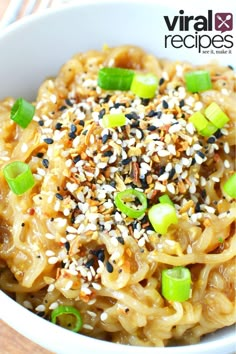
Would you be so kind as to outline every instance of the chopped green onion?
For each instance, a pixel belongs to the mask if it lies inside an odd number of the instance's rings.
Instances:
[[[178,220],[174,206],[169,204],[170,203],[161,203],[159,204],[154,205],[149,209],[148,214],[148,216],[151,223],[154,229],[157,233],[164,234],[166,233],[168,229],[171,224],[177,224]]]
[[[188,268],[179,266],[180,267],[175,267],[171,269],[166,269],[162,271],[162,294],[167,300],[172,301],[184,302],[190,298],[191,284],[191,274]]]
[[[194,126],[198,132],[202,131],[207,126],[208,122],[208,121],[204,116],[203,114],[199,112],[195,112],[189,119],[190,122],[193,123]]]
[[[135,74],[130,88],[133,93],[142,98],[152,98],[156,95],[155,94],[158,84],[158,80],[156,76],[152,74],[148,73],[150,74]]]
[[[124,126],[126,123],[126,118],[124,114],[120,114],[120,113],[118,114],[107,114],[103,116],[102,120],[102,124],[104,128],[113,128],[121,126]]]
[[[165,194],[159,197],[159,202],[162,204],[166,203],[171,205],[173,206],[174,204],[170,198],[167,194]]]
[[[33,105],[22,98],[18,98],[15,102],[11,110],[11,114],[10,115],[12,120],[16,122],[17,124],[23,128],[26,128],[29,124],[34,116],[35,108]]]
[[[55,324],[57,323],[61,326],[74,332],[79,332],[83,324],[80,312],[74,307],[72,306],[59,305],[57,308],[52,311],[51,316],[51,322]]]
[[[218,129],[215,125],[209,122],[206,127],[199,132],[202,136],[204,136],[208,137],[214,134]]]
[[[210,74],[208,71],[200,70],[199,71],[191,72],[187,72],[185,75],[185,76],[187,91],[192,92],[200,92],[208,90],[212,88],[211,77],[210,79]]]
[[[33,187],[34,183],[34,178],[31,171],[29,166],[25,163],[20,161],[15,161],[11,163],[10,163],[3,168],[3,173],[6,180],[10,188],[15,194],[20,195],[21,195]]]
[[[224,192],[229,196],[232,198],[236,198],[236,173],[234,173],[234,174],[230,176],[228,180],[224,183],[223,188]]]
[[[229,121],[229,118],[214,101],[205,109],[205,114],[206,116],[211,122],[213,124],[219,129],[223,128],[225,124]]]
[[[147,199],[144,193],[141,192],[134,189],[127,189],[126,191],[120,192],[117,193],[114,201],[117,208],[123,213],[128,216],[132,218],[138,218],[144,214],[147,208]],[[138,209],[135,208],[130,204],[136,202],[136,197],[141,205],[142,206]]]
[[[98,86],[106,90],[118,90],[127,91],[129,90],[134,76],[134,72],[132,70],[128,69],[112,67],[105,67],[101,69],[100,69],[98,73]]]

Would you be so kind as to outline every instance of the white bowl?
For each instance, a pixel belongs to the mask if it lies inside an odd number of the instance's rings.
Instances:
[[[235,63],[235,56],[228,54],[203,54],[194,49],[176,49],[172,47],[165,48],[163,37],[169,33],[162,17],[168,15],[171,19],[182,9],[191,14],[206,14],[208,9],[212,9],[212,4],[204,1],[200,11],[198,5],[170,1],[165,1],[165,6],[159,1],[88,1],[76,5],[61,8],[21,20],[0,33],[0,99],[9,96],[22,96],[29,99],[34,99],[38,88],[46,77],[56,75],[61,65],[69,59],[73,54],[91,49],[100,49],[104,43],[114,46],[125,44],[132,44],[137,45],[158,56],[181,60],[187,60],[196,64],[205,63],[211,60],[216,60],[226,65]],[[234,352],[236,348],[234,327],[226,328],[204,337],[200,344],[185,347],[165,348],[150,348],[123,346],[94,339],[70,332],[52,324],[37,316],[20,306],[0,291],[0,315],[3,320],[22,334],[46,348],[58,354],[78,353],[82,354],[91,353],[95,350],[99,353],[120,353],[124,350],[126,354],[141,354],[145,350],[146,354],[194,353],[212,353],[229,354]],[[225,13],[226,5],[224,0],[224,5],[216,9]],[[233,12],[232,6],[228,1],[227,12]],[[180,31],[180,36],[184,33]]]

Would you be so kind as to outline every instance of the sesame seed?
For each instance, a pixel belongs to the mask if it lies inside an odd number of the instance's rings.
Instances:
[[[227,160],[225,160],[224,163],[225,168],[230,168],[230,162]]]
[[[42,140],[47,144],[53,144],[54,140],[51,138],[46,138]]]
[[[65,199],[63,197],[60,193],[56,193],[55,195],[57,199],[61,200]]]
[[[106,268],[109,273],[112,273],[113,272],[113,268],[112,264],[108,261],[106,263]]]
[[[108,314],[105,312],[103,312],[100,316],[101,321],[106,321],[108,317]]]
[[[55,309],[59,306],[58,302],[55,302],[51,303],[51,305],[49,307],[50,310],[54,310]]]
[[[82,326],[84,329],[93,330],[93,327],[91,325],[87,324],[83,324],[83,326]]]
[[[164,109],[168,109],[169,107],[169,105],[167,101],[163,100],[162,103],[162,105]]]
[[[58,261],[58,257],[53,256],[53,257],[48,258],[48,263],[51,264],[56,264]]]
[[[46,308],[45,309],[45,305],[42,304],[38,305],[35,309],[35,311],[40,312],[44,312]]]
[[[48,168],[49,167],[49,163],[48,159],[44,159],[43,158],[42,163],[45,168]]]

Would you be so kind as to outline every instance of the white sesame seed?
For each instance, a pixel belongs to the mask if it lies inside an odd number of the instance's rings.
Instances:
[[[51,292],[55,289],[55,285],[54,284],[50,284],[48,287],[47,292]]]
[[[54,256],[55,254],[55,252],[51,250],[48,250],[45,252],[46,256],[51,257],[49,256]]]
[[[157,152],[160,157],[165,157],[170,155],[170,152],[167,150],[163,150],[165,149],[161,150],[160,150]]]
[[[230,162],[227,160],[225,160],[224,163],[224,167],[226,168],[230,168]]]
[[[46,308],[45,309],[45,305],[41,304],[39,305],[34,309],[38,312],[44,312]]]
[[[59,305],[58,302],[52,302],[54,303],[50,304],[49,309],[52,310],[56,309]]]
[[[55,235],[49,234],[51,233],[46,233],[45,236],[47,239],[55,239]]]
[[[58,257],[53,257],[55,256],[48,258],[48,263],[51,264],[56,264],[58,261]]]
[[[102,288],[100,284],[96,283],[93,282],[92,285],[95,290],[101,290],[101,288]]]
[[[87,324],[83,324],[82,328],[83,327],[85,329],[89,330],[93,330],[93,327],[91,325]]]
[[[175,188],[173,184],[172,183],[168,183],[170,184],[166,184],[168,185],[166,186],[168,191],[173,194],[175,194]]]
[[[31,302],[27,300],[23,301],[23,306],[28,309],[33,309],[33,306]]]
[[[143,237],[139,239],[138,244],[139,247],[143,247],[145,244],[145,238]]]
[[[228,141],[227,143],[226,141],[224,144],[224,152],[227,154],[229,154],[230,150]]]
[[[55,104],[57,101],[57,99],[56,95],[52,94],[50,97],[51,102]]]
[[[106,321],[108,317],[108,314],[105,312],[103,312],[100,316],[101,321]]]
[[[21,147],[21,151],[24,153],[25,151],[26,153],[28,149],[28,145],[25,143],[23,143]]]
[[[73,285],[73,281],[71,280],[69,280],[66,284],[64,288],[66,290],[72,289],[71,288]]]
[[[89,313],[87,314],[94,318],[98,315],[95,313],[95,312],[87,310],[86,312]]]
[[[220,182],[220,179],[217,177],[213,176],[211,179],[215,182]]]

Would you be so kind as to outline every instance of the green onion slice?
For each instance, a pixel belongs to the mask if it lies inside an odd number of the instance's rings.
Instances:
[[[59,324],[60,326],[70,330],[74,332],[79,332],[82,327],[83,323],[81,315],[79,311],[74,307],[73,306],[59,305],[57,308],[52,311],[51,316],[51,322],[55,324]]]
[[[120,126],[124,126],[126,123],[126,118],[124,114],[120,114],[120,113],[118,114],[107,114],[103,116],[102,120],[102,124],[104,128],[115,128]]]
[[[138,218],[144,214],[147,208],[147,199],[144,193],[141,192],[134,189],[127,189],[126,191],[120,192],[117,193],[114,201],[117,208],[123,213],[128,216],[132,218]],[[136,200],[137,199],[138,199],[138,201],[141,205],[139,209],[138,209],[133,205]]]
[[[33,118],[35,111],[35,107],[30,103],[22,98],[18,98],[15,102],[11,110],[10,116],[13,121],[23,128],[26,128],[29,124]]]
[[[224,192],[229,196],[232,198],[236,198],[236,173],[234,173],[234,174],[230,176],[228,180],[224,183],[223,188]]]
[[[130,89],[131,83],[133,79],[134,73],[135,72],[129,69],[128,69],[112,67],[105,67],[101,69],[100,69],[98,73],[98,86],[106,90],[118,90],[127,91]]]
[[[178,222],[176,211],[173,205],[171,205],[168,203],[162,203],[154,205],[149,209],[148,214],[148,216],[151,224],[156,232],[160,234],[165,234],[171,224],[177,224]]]
[[[199,132],[202,136],[208,137],[214,134],[218,129],[215,125],[209,122],[208,122],[206,127]]]
[[[167,300],[172,301],[184,302],[190,298],[191,284],[191,274],[188,268],[179,266],[180,267],[175,267],[171,269],[166,269],[162,271],[162,294]]]
[[[201,132],[207,126],[208,122],[208,121],[201,112],[195,112],[189,119],[189,120],[194,126],[198,132]]]
[[[225,124],[229,121],[229,118],[214,101],[205,109],[205,114],[206,116],[211,122],[214,125],[219,129],[223,128]]]
[[[10,163],[3,168],[3,173],[6,180],[11,190],[17,195],[21,195],[23,194],[34,186],[35,181],[29,166],[25,163],[20,161],[15,161],[11,163]]]
[[[133,93],[142,98],[152,98],[155,96],[156,90],[158,86],[158,80],[156,76],[150,73],[148,74],[135,74],[130,88]]]
[[[208,90],[212,88],[211,77],[210,79],[210,74],[208,71],[200,70],[199,71],[189,72],[186,73],[185,76],[187,91],[192,92],[200,92]]]
[[[165,194],[159,197],[159,202],[162,204],[166,203],[171,205],[173,206],[174,204],[170,198],[167,194]]]

